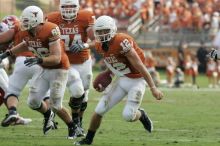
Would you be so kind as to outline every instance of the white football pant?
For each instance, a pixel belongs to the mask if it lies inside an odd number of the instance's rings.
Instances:
[[[110,87],[105,90],[103,95],[98,104],[96,107],[95,112],[100,115],[102,116],[107,112],[114,106],[118,103],[126,96],[127,96],[127,100],[122,114],[124,119],[127,121],[132,121],[135,119],[137,111],[140,106],[143,97],[145,92],[146,83],[144,79],[145,78],[140,78],[134,79],[126,77],[120,77],[112,83],[111,82]]]
[[[90,58],[82,64],[71,64],[71,66],[69,72],[67,86],[69,90],[72,97],[79,98],[83,95],[83,94],[85,90],[85,98],[83,100],[85,103],[88,99],[88,92],[90,85],[92,81],[92,59]]]

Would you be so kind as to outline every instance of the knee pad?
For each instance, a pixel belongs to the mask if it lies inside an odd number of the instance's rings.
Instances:
[[[28,99],[27,103],[30,108],[34,110],[36,110],[40,108],[42,104],[40,100],[35,98],[28,98]]]
[[[81,105],[80,111],[82,111],[82,112],[86,110],[87,106],[87,102],[83,102]]]
[[[131,122],[135,119],[136,115],[136,111],[134,111],[134,109],[132,107],[126,106],[125,109],[124,109],[122,114],[124,119],[128,122]]]
[[[80,98],[70,97],[69,104],[69,106],[72,108],[70,109],[77,110],[81,108],[81,107],[84,96],[84,93]]]

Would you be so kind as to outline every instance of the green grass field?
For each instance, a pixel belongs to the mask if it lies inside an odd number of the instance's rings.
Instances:
[[[103,122],[95,137],[93,145],[96,146],[220,146],[220,89],[211,89],[205,88],[207,84],[205,76],[200,76],[198,82],[201,84],[201,88],[197,89],[183,88],[185,89],[162,89],[165,94],[165,98],[161,101],[156,101],[147,89],[142,105],[142,106],[147,111],[154,123],[154,131],[150,134],[146,132],[139,121],[132,123],[125,122],[122,118],[122,112],[124,105],[124,101],[119,104],[104,117]],[[26,88],[21,97],[18,109],[19,113],[24,117],[30,117],[33,121],[30,125],[24,126],[13,126],[6,128],[0,126],[0,146],[68,146],[73,145],[73,140],[66,140],[67,129],[64,123],[56,116],[56,120],[59,122],[58,129],[51,131],[48,135],[44,136],[42,130],[42,126],[43,116],[35,111],[29,109],[26,103],[26,98],[28,94],[28,88]],[[87,129],[90,118],[99,99],[100,95],[92,89],[90,95],[89,105],[86,112],[84,120],[84,128]],[[2,120],[6,112],[6,109],[3,105],[0,110],[0,116]],[[66,94],[64,102],[64,106],[68,107],[67,105],[68,99],[68,95]]]

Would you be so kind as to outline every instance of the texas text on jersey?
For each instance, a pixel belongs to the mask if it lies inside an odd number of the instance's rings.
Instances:
[[[124,75],[130,78],[139,78],[143,76],[133,67],[125,56],[126,53],[130,51],[130,49],[134,48],[138,55],[141,59],[144,64],[145,60],[145,59],[143,51],[141,50],[130,36],[126,34],[121,33],[117,33],[108,44],[108,50],[106,51],[103,50],[101,43],[97,42],[96,45],[97,51],[104,56],[104,60],[106,64],[109,68],[115,75],[122,76]]]
[[[46,22],[41,24],[41,27],[39,31],[36,36],[33,36],[26,31],[21,31],[19,35],[20,38],[23,38],[27,45],[29,50],[33,52],[37,57],[45,57],[49,56],[50,53],[49,48],[49,44],[52,43],[60,38],[60,33],[59,29],[57,25],[49,22]],[[64,45],[62,41],[60,41],[62,50],[61,51],[61,61],[58,65],[52,66],[41,66],[45,68],[56,69],[60,68],[67,69],[69,68],[69,63],[68,58],[64,50]]]
[[[78,53],[72,53],[69,51],[69,47],[73,44],[78,42],[81,43],[83,42],[86,43],[88,39],[87,33],[86,29],[94,24],[95,17],[93,13],[91,11],[87,10],[80,10],[77,15],[77,16],[73,21],[73,22],[68,23],[68,21],[64,20],[61,15],[60,12],[53,12],[47,15],[46,20],[50,22],[52,22],[58,25],[60,29],[61,33],[61,38],[65,43],[65,48],[71,64],[80,64],[84,62],[89,59],[90,55],[90,53],[89,49],[85,49],[82,51]]]

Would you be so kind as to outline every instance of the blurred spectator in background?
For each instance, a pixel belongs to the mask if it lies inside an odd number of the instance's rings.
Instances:
[[[145,64],[148,70],[148,71],[152,77],[152,79],[153,79],[156,86],[158,87],[160,83],[160,76],[158,71],[157,73],[155,66],[156,68],[156,61],[153,56],[151,52],[149,51],[148,50],[145,54]]]
[[[199,87],[197,85],[196,78],[198,74],[198,61],[195,55],[194,57],[193,55],[192,60],[191,68],[192,72],[192,83],[193,87],[197,87],[195,88]]]
[[[174,83],[174,87],[178,87],[177,88],[181,87],[181,86],[184,82],[184,74],[182,70],[178,67],[177,67],[175,71]]]
[[[176,68],[176,64],[173,59],[172,57],[168,57],[166,69],[167,82],[167,86],[169,87],[173,87],[175,72]]]
[[[212,39],[213,37],[213,40],[215,36],[219,30],[219,12],[214,12],[211,20],[210,31],[210,35]]]
[[[187,47],[187,44],[182,41],[180,41],[178,48],[178,64],[179,62],[178,67],[180,67],[181,70],[184,71],[184,61],[185,55],[184,51]]]
[[[186,55],[184,63],[184,70],[185,68],[184,72],[185,80],[185,84],[188,88],[189,87],[192,85],[192,60],[190,55]]]
[[[217,80],[218,85],[220,86],[220,60],[218,60],[217,63],[217,71],[218,75]]]
[[[209,88],[212,88],[217,87],[217,78],[218,74],[217,71],[217,67],[216,63],[213,59],[209,58],[207,64],[207,69],[206,74],[208,78],[209,84]]]
[[[207,61],[206,56],[208,53],[207,49],[204,43],[204,41],[201,41],[200,43],[200,47],[198,49],[196,53],[196,57],[198,58],[199,64],[198,71],[201,72],[205,73],[206,69],[206,67]]]

